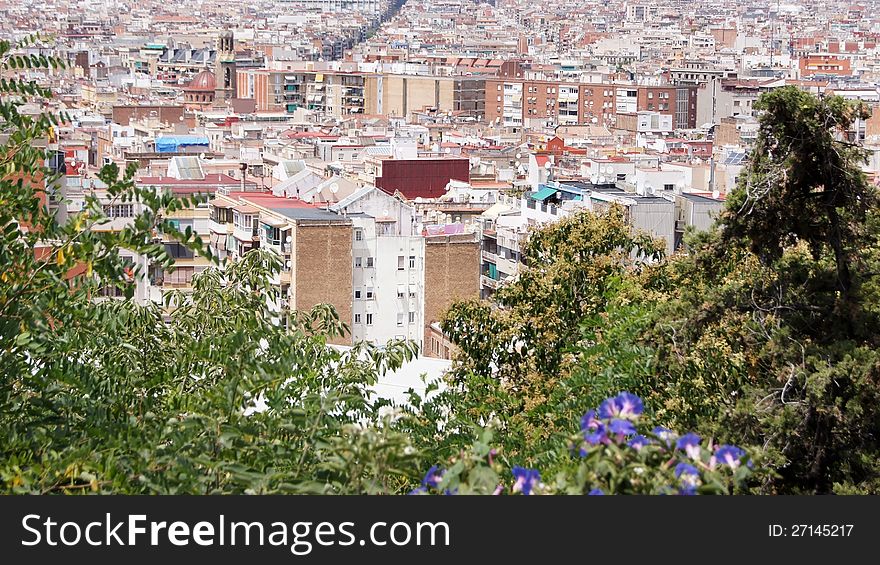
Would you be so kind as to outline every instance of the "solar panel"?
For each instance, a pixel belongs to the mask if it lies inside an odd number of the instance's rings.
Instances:
[[[738,165],[742,163],[746,156],[745,152],[732,152],[727,155],[723,161],[723,164],[728,165]]]

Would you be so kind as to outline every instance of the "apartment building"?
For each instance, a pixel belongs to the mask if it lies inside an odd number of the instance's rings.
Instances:
[[[480,259],[481,255],[479,234],[475,232],[453,235],[443,235],[429,236],[425,238],[425,257],[424,278],[425,282],[424,335],[429,337],[423,350],[424,355],[432,357],[449,358],[448,343],[444,343],[442,332],[437,333],[438,324],[451,305],[458,301],[480,298]]]
[[[615,102],[616,90],[613,85],[585,83],[565,83],[549,81],[534,81],[519,79],[486,79],[485,84],[485,120],[490,123],[496,123],[510,128],[531,127],[541,128],[580,123],[598,123],[603,124],[613,120],[616,109]]]
[[[352,317],[352,220],[333,212],[319,209],[298,199],[278,197],[267,193],[245,192],[233,192],[225,195],[219,195],[209,203],[210,215],[211,244],[214,252],[231,260],[236,260],[252,249],[263,248],[274,250],[282,259],[282,270],[273,280],[275,294],[267,297],[271,308],[278,312],[279,323],[286,324],[291,311],[308,310],[318,304],[328,303],[334,306],[341,319],[349,324]],[[335,342],[349,344],[352,338],[346,337]]]
[[[637,107],[639,111],[653,111],[673,116],[673,128],[678,129],[693,129],[697,127],[697,85],[686,85],[670,86],[638,86],[638,94]]]
[[[411,205],[372,186],[365,186],[330,206],[330,210],[351,219],[353,226],[352,251],[353,301],[352,336],[355,341],[368,341],[382,345],[391,339],[409,339],[424,347],[425,279],[425,239],[415,231],[415,210]]]
[[[497,203],[483,213],[481,228],[481,296],[488,299],[504,282],[515,278],[523,258],[520,246],[531,227],[555,222],[571,214],[584,210],[599,213],[616,204],[624,208],[627,222],[635,229],[642,230],[665,240],[667,253],[672,253],[681,246],[686,229],[691,226],[699,230],[709,229],[723,206],[723,201],[703,194],[682,192],[680,186],[670,184],[659,190],[651,192],[626,191],[621,186],[627,184],[610,180],[599,182],[591,181],[542,182],[535,190],[526,192],[520,196],[502,195]],[[595,168],[613,178],[617,169],[609,167],[607,159],[594,162]],[[671,174],[681,176],[681,171],[670,171]],[[436,346],[440,346],[439,336],[430,336],[438,341]]]
[[[422,347],[424,342],[424,312],[425,238],[418,235],[401,235],[383,233],[389,224],[396,220],[382,216],[378,217],[362,214],[348,214],[354,225],[354,238],[352,246],[353,264],[353,303],[352,338],[356,341],[367,341],[380,345],[391,339],[410,339]]]
[[[399,75],[387,73],[370,73],[333,70],[275,69],[239,69],[236,84],[238,98],[255,100],[257,112],[284,112],[290,114],[301,108],[339,118],[351,115],[364,114],[408,117],[411,113],[428,109],[439,112],[454,112],[478,118],[484,115],[485,79],[471,76],[457,77],[422,75]]]

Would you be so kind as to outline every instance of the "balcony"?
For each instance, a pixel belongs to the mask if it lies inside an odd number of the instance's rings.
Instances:
[[[496,267],[498,272],[503,273],[509,276],[515,275],[518,271],[519,264],[515,261],[498,256],[496,263]]]
[[[485,275],[481,275],[480,279],[481,283],[481,287],[495,289],[497,289],[500,282]]]
[[[491,263],[497,263],[498,259],[498,255],[487,251],[483,251],[482,253],[482,257],[484,261],[487,261]]]
[[[233,226],[233,232],[234,237],[240,241],[244,241],[251,242],[259,240],[258,229],[256,228],[247,228],[239,226]]]
[[[233,223],[223,223],[217,222],[212,219],[210,219],[208,223],[209,230],[214,233],[223,234],[227,234],[232,233],[233,229]]]

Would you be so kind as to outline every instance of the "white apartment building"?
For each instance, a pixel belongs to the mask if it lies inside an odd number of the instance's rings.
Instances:
[[[409,339],[422,346],[424,342],[424,282],[425,239],[419,235],[383,235],[382,231],[389,221],[363,214],[348,215],[353,223],[353,268],[352,272],[353,302],[352,337],[354,341],[367,341],[380,345],[391,339]]]
[[[352,281],[353,294],[352,311],[352,336],[355,341],[368,341],[381,345],[391,339],[409,339],[422,346],[424,341],[425,281],[425,238],[415,230],[415,209],[410,205],[372,186],[365,186],[329,208],[353,221],[352,256],[353,260]]]

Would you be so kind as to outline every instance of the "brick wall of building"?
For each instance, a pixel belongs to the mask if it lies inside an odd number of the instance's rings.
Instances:
[[[291,308],[298,310],[307,310],[320,303],[328,303],[334,305],[341,320],[350,325],[352,321],[352,226],[350,222],[322,222],[299,221],[296,227],[295,242],[295,258],[293,280],[295,287]],[[351,344],[350,335],[332,342]]]
[[[452,302],[479,297],[480,245],[474,233],[450,236],[434,236],[426,238],[425,257],[425,356],[438,356],[432,352],[431,343],[427,336],[431,335],[431,322],[440,321]]]
[[[154,117],[158,116],[159,122],[166,122],[170,124],[178,124],[184,115],[184,107],[180,105],[118,105],[113,107],[112,112],[112,122],[122,125],[128,126],[131,120],[141,120],[145,118]]]

